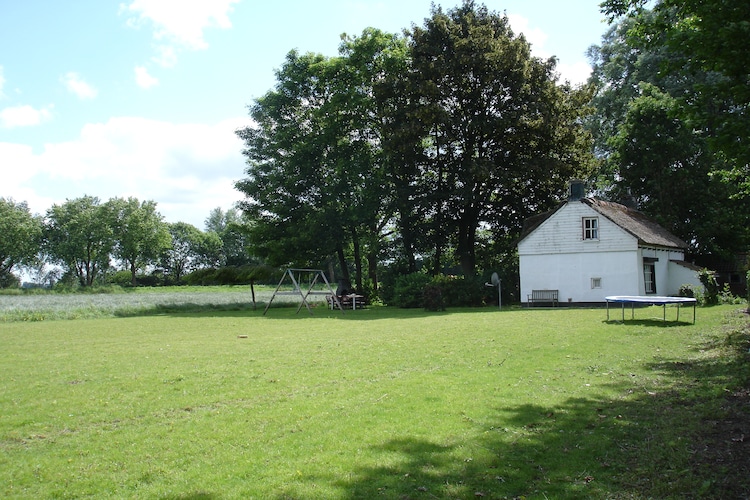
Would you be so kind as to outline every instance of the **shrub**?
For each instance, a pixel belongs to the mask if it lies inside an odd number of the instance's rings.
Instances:
[[[393,305],[403,308],[419,308],[424,306],[424,290],[431,280],[429,276],[423,273],[413,273],[411,274],[403,275],[396,278],[394,286]]]
[[[475,276],[469,278],[451,275],[440,275],[433,278],[431,283],[440,287],[444,301],[446,307],[478,307],[486,305],[488,301],[488,291],[484,285],[484,281]]]
[[[705,268],[698,272],[699,278],[704,288],[703,301],[704,305],[716,305],[719,301],[719,286],[714,272]]]
[[[743,301],[740,297],[736,297],[731,290],[729,283],[725,283],[721,291],[718,296],[718,300],[720,304],[739,304]]]
[[[2,271],[0,274],[0,288],[17,288],[20,286],[20,282],[19,278],[10,272]]]
[[[747,299],[748,305],[747,312],[750,313],[750,270],[748,270],[746,276],[746,287]]]
[[[694,285],[687,284],[683,284],[682,286],[681,284],[679,291],[679,295],[680,297],[684,297],[695,298],[696,296],[696,291],[693,286]]]
[[[121,270],[116,272],[110,276],[109,281],[114,284],[125,287],[131,286],[132,282],[132,273],[127,270]]]
[[[429,311],[444,311],[446,308],[442,290],[440,286],[433,281],[425,286],[423,292],[423,300],[424,308]]]

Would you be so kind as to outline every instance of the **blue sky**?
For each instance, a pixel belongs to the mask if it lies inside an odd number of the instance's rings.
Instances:
[[[206,0],[80,0],[64,2],[56,0],[0,1],[0,197],[27,202],[33,212],[42,214],[54,204],[85,195],[97,196],[103,201],[116,196],[154,200],[168,222],[186,221],[202,229],[211,208],[229,209],[243,196],[232,187],[243,175],[242,145],[232,131],[250,124],[246,107],[273,87],[274,73],[291,49],[336,56],[341,34],[359,35],[368,25],[389,32],[399,32],[429,17],[431,0],[322,0],[312,1]],[[589,76],[585,49],[599,42],[607,27],[597,5],[602,0],[488,0],[482,3],[495,12],[506,12],[515,31],[524,33],[538,57],[557,56],[562,77],[576,83]],[[459,4],[459,0],[434,2],[447,10]]]

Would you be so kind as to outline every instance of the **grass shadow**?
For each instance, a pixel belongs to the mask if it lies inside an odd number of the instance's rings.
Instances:
[[[724,339],[695,347],[706,355],[689,360],[671,359],[657,360],[643,365],[665,379],[657,388],[633,379],[610,385],[617,397],[570,398],[551,408],[531,403],[510,407],[496,407],[495,417],[476,423],[469,436],[449,443],[435,443],[426,438],[398,436],[370,450],[383,457],[383,466],[354,467],[351,479],[324,478],[339,485],[345,498],[496,498],[707,499],[750,498],[750,328],[746,320],[730,329]]]

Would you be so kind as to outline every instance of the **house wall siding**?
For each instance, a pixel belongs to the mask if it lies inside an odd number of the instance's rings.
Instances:
[[[518,244],[519,268],[521,279],[521,301],[525,302],[533,290],[558,289],[560,302],[602,302],[607,295],[645,295],[644,258],[651,260],[654,264],[656,280],[656,294],[661,295],[677,295],[681,284],[688,283],[695,284],[697,277],[685,268],[680,269],[673,261],[684,260],[683,250],[641,246],[636,237],[584,203],[574,201],[565,204],[522,240]],[[587,217],[597,217],[599,225],[599,238],[595,240],[583,240],[582,220]]]
[[[588,253],[614,251],[637,251],[638,243],[636,238],[584,203],[573,202],[565,205],[543,223],[518,245],[520,255],[565,253]],[[582,221],[586,217],[597,217],[599,224],[599,240],[583,240]]]
[[[584,203],[570,202],[562,207],[518,244],[521,285],[521,300],[525,301],[533,289],[556,289],[560,291],[559,297],[561,302],[603,302],[606,295],[638,295],[643,293],[643,275],[637,239]],[[599,224],[599,240],[583,240],[582,221],[583,217],[597,217]],[[598,278],[602,288],[592,288],[593,278]]]
[[[603,302],[606,295],[637,295],[642,294],[639,287],[642,280],[642,266],[638,261],[637,252],[622,252],[592,253],[573,253],[550,255],[527,255],[519,258],[522,301],[526,301],[529,294],[535,289],[559,289],[559,301],[564,302]],[[593,280],[598,280],[600,287],[595,289]]]

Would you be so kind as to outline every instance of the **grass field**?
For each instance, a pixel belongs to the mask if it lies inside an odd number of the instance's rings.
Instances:
[[[709,468],[699,458],[707,445],[706,426],[727,416],[726,399],[742,390],[750,377],[748,320],[735,305],[699,309],[697,324],[661,322],[661,309],[639,310],[633,323],[607,322],[604,309],[512,310],[452,310],[442,313],[375,307],[342,315],[317,307],[313,316],[287,308],[229,311],[176,312],[117,318],[0,322],[0,452],[0,498],[328,499],[405,498],[731,498],[739,492],[750,494],[748,475],[722,464]],[[747,449],[750,434],[727,437]]]
[[[0,323],[11,321],[39,321],[61,319],[84,319],[110,317],[138,316],[189,311],[245,310],[253,306],[250,286],[196,287],[176,286],[153,288],[119,288],[108,289],[108,293],[55,293],[44,291],[33,293],[12,293],[0,294]],[[262,309],[273,294],[275,287],[265,286],[256,286],[256,301]],[[280,304],[299,303],[299,297],[279,296],[273,300],[273,305]]]

